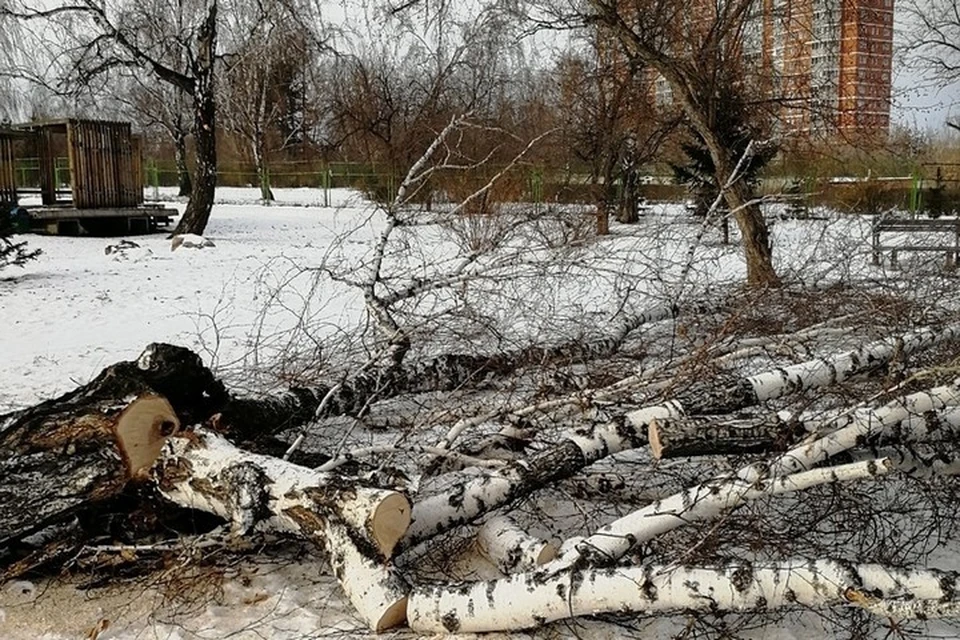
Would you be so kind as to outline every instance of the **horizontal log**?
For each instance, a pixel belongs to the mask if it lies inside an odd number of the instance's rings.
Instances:
[[[606,613],[675,614],[697,612],[762,612],[801,606],[809,608],[857,606],[879,616],[897,619],[949,617],[960,616],[960,591],[956,572],[924,568],[910,570],[867,564],[862,565],[823,559],[802,559],[771,563],[734,562],[723,566],[707,567],[666,566],[622,567],[612,570],[571,569],[555,575],[542,570],[516,575],[502,580],[416,587],[412,590],[407,607],[408,622],[413,632],[435,634],[510,631],[539,627],[548,622],[573,617]]]
[[[477,532],[477,540],[481,553],[486,557],[505,574],[509,574],[531,570],[553,560],[557,554],[557,547],[551,543],[532,536],[521,528],[512,518],[505,516],[498,516],[488,520]]]
[[[798,438],[808,433],[800,421],[785,420],[776,413],[759,418],[751,419],[719,419],[703,416],[688,416],[671,419],[651,420],[648,429],[648,437],[652,456],[657,459],[711,455],[738,455],[775,452],[785,450]]]

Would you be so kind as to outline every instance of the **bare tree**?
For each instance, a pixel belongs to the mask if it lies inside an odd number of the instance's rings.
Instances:
[[[219,0],[177,0],[149,2],[124,2],[101,3],[91,0],[76,2],[36,3],[21,1],[0,8],[0,15],[36,25],[34,36],[41,41],[58,38],[54,61],[61,87],[69,91],[76,91],[101,79],[110,71],[122,68],[144,68],[158,79],[171,85],[191,98],[196,155],[195,178],[187,208],[176,229],[176,233],[203,233],[213,205],[217,176],[216,127],[216,81],[217,37]],[[185,61],[182,69],[171,63],[170,59]]]
[[[641,165],[657,156],[664,140],[675,127],[676,120],[668,114],[657,114],[653,104],[653,97],[642,82],[643,69],[638,69],[602,43],[599,32],[591,32],[582,38],[588,43],[586,53],[569,53],[559,61],[562,92],[561,102],[558,107],[564,115],[564,136],[573,156],[589,166],[591,183],[597,193],[597,229],[600,234],[608,233],[610,211],[615,211],[620,222],[636,222],[638,214],[638,172]]]
[[[310,52],[310,39],[282,2],[272,2],[258,6],[240,7],[228,19],[224,39],[230,41],[231,56],[225,61],[224,80],[220,87],[220,106],[224,127],[238,136],[247,148],[254,163],[263,201],[274,200],[269,183],[267,156],[271,133],[280,134],[279,119],[287,107],[287,96]],[[288,134],[297,135],[303,133],[295,128]],[[287,141],[279,140],[281,146]]]

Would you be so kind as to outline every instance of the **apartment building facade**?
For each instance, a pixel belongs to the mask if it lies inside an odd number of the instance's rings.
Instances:
[[[782,120],[785,133],[820,135],[838,134],[847,138],[873,138],[886,135],[889,129],[892,79],[893,39],[893,0],[757,0],[761,3],[744,32],[744,52],[762,58],[761,74],[770,78],[773,95],[782,100]]]
[[[747,73],[757,77],[750,85],[779,102],[781,132],[789,136],[856,139],[885,137],[889,130],[892,77],[894,0],[756,0],[741,32],[742,41],[738,46]],[[696,47],[699,29],[708,29],[716,10],[715,0],[693,0],[679,36],[677,47]],[[669,85],[655,74],[649,78],[657,104],[670,102]]]

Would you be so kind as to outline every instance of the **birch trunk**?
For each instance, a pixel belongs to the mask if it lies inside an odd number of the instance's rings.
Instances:
[[[315,542],[328,552],[333,570],[345,592],[360,615],[372,630],[379,632],[403,623],[407,586],[388,563],[409,522],[411,506],[401,494],[387,490],[363,487],[332,475],[319,473],[274,458],[241,451],[211,431],[201,429],[187,437],[174,439],[155,469],[161,493],[176,504],[213,513],[230,521],[234,535],[241,535],[253,529],[290,532]]]
[[[605,613],[674,614],[693,612],[759,612],[798,607],[860,606],[876,615],[898,619],[960,616],[960,603],[956,572],[929,569],[904,570],[877,565],[860,565],[829,560],[800,559],[774,563],[735,562],[721,567],[636,567],[601,570],[569,570],[553,575],[543,571],[520,574],[502,580],[415,588],[410,595],[407,612],[410,628],[417,633],[477,633],[538,627],[554,620]]]
[[[883,340],[827,358],[821,358],[748,377],[729,379],[720,383],[696,384],[672,400],[629,413],[622,419],[573,431],[557,444],[532,458],[511,463],[499,472],[470,477],[450,494],[428,498],[413,505],[413,522],[403,543],[404,547],[416,545],[433,536],[473,520],[481,515],[561,479],[567,478],[604,457],[648,443],[648,431],[652,423],[676,420],[694,413],[708,414],[729,412],[755,405],[765,400],[838,383],[853,376],[874,370],[893,359],[960,338],[960,325],[950,325],[940,329],[927,328],[892,339]]]

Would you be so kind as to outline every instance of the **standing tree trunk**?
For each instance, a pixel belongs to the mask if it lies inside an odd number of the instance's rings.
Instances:
[[[271,202],[275,200],[270,184],[268,171],[265,159],[265,147],[263,131],[258,126],[254,136],[252,147],[253,154],[261,195],[261,199],[265,202]]]
[[[216,124],[215,75],[214,71],[217,37],[217,2],[213,1],[207,16],[198,33],[198,48],[196,57],[191,61],[193,75],[192,92],[194,111],[194,137],[196,145],[196,176],[187,207],[173,234],[193,233],[202,236],[209,219],[214,200],[217,180]]]
[[[178,179],[178,196],[189,196],[192,192],[192,181],[187,164],[186,137],[187,133],[182,121],[182,116],[178,116],[175,124],[174,131],[175,160]]]

